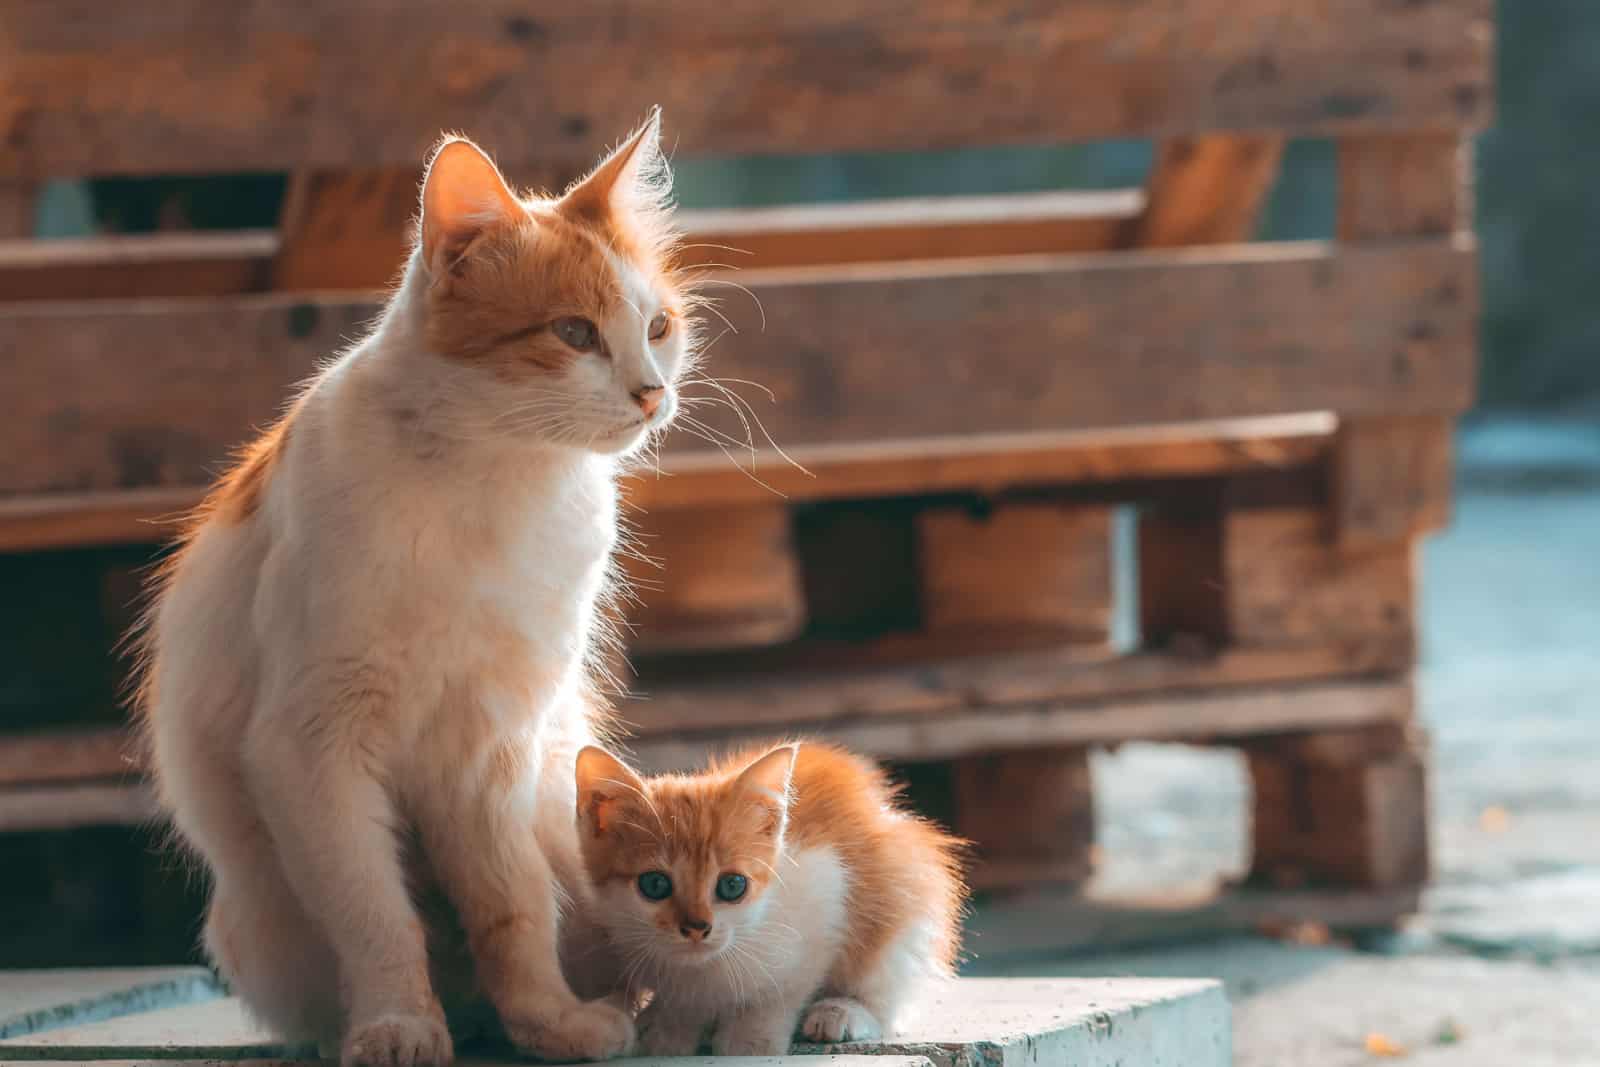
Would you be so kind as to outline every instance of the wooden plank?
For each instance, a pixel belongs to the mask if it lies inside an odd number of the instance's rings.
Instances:
[[[985,630],[1049,634],[1055,641],[1078,644],[1109,643],[1112,608],[1111,514],[1109,508],[1045,502],[1003,501],[982,514],[960,507],[933,507],[917,516],[923,626],[930,632],[952,634]]]
[[[1332,523],[1340,547],[1350,552],[1375,551],[1441,528],[1449,523],[1452,511],[1454,418],[1448,415],[1426,415],[1400,418],[1371,417],[1342,420],[1332,458]]]
[[[218,296],[267,290],[376,291],[391,283],[409,250],[409,231],[416,204],[416,170],[367,171],[295,175],[285,206],[282,241],[273,231],[144,234],[44,241],[0,241],[0,300],[64,300],[133,297]],[[1118,228],[1137,213],[1144,199],[1137,189],[917,198],[855,203],[680,212],[678,220],[686,235],[683,261],[687,266],[780,267],[862,262],[1090,251],[1111,246]],[[561,188],[560,174],[539,168],[554,177],[549,186]]]
[[[410,249],[410,224],[417,211],[421,174],[418,168],[366,168],[338,171],[301,171],[291,175],[279,223],[280,242],[272,266],[272,287],[281,290],[380,289],[400,273]]]
[[[60,6],[8,0],[0,20],[7,121],[0,142],[0,174],[30,176],[266,170],[415,164],[442,129],[467,129],[515,164],[517,153],[585,165],[640,118],[641,100],[663,105],[670,135],[684,155],[899,150],[1265,129],[1318,133],[1367,129],[1481,127],[1491,118],[1491,0],[1420,4],[1365,0],[1285,10],[1279,0],[1133,0],[1084,0],[1070,7],[1013,5],[1002,18],[954,0],[873,8],[832,0],[800,8],[771,1],[730,6],[703,0],[644,10],[619,0],[534,7],[507,0],[475,0],[442,7],[419,0],[387,3],[255,4],[225,12],[199,0],[121,5],[82,19]],[[627,92],[589,92],[596,85],[627,85]],[[1019,102],[1071,101],[1071,106],[1019,106]]]
[[[1326,518],[1318,508],[1231,509],[1223,519],[1223,568],[1221,584],[1226,602],[1226,631],[1231,642],[1260,648],[1370,640],[1385,648],[1404,648],[1413,641],[1414,591],[1418,576],[1412,543],[1405,538],[1385,542],[1358,556],[1339,552],[1326,538]]]
[[[1268,747],[1248,749],[1254,807],[1252,881],[1272,886],[1337,885],[1378,888],[1423,885],[1429,877],[1429,855],[1426,747],[1419,731],[1400,733],[1401,741],[1379,756],[1366,751],[1345,759],[1346,752],[1310,745],[1298,748],[1279,740]],[[1373,731],[1385,740],[1395,736],[1394,730],[1380,727]]]
[[[1326,455],[1337,420],[1328,412],[1297,415],[1064,433],[987,435],[796,449],[797,467],[769,449],[759,452],[753,472],[733,465],[726,457],[691,454],[663,459],[660,470],[638,471],[622,483],[629,503],[647,510],[789,501],[838,500],[958,491],[994,495],[1020,488],[1199,477],[1238,471],[1302,466]],[[0,551],[27,551],[56,547],[165,541],[174,531],[173,519],[200,503],[201,488],[0,495]]]
[[[97,783],[0,788],[0,832],[66,830],[92,826],[121,825],[133,826],[146,824],[158,814],[152,789],[141,783]]]
[[[622,708],[622,713],[642,734],[749,726],[777,732],[803,724],[935,713],[953,709],[1055,702],[1094,702],[1168,692],[1365,675],[1403,670],[1409,663],[1409,649],[1384,649],[1369,641],[1342,647],[1271,649],[1224,649],[1212,655],[1153,653],[1089,656],[1070,647],[998,654],[994,649],[931,647],[923,637],[921,660],[888,665],[834,670],[821,678],[813,666],[819,657],[803,643],[785,651],[789,657],[763,656],[747,667],[740,656],[687,665],[679,672],[642,671],[637,691],[646,702]]]
[[[125,777],[139,773],[132,740],[120,729],[98,728],[68,731],[52,731],[0,737],[0,788]]]
[[[11,239],[27,239],[33,237],[36,225],[38,187],[36,183],[10,179],[0,178],[0,240]]]
[[[1416,564],[1410,540],[1387,541],[1360,555],[1343,554],[1327,540],[1325,515],[1317,505],[1226,508],[1220,498],[1210,509],[1158,511],[1141,517],[1139,563],[1143,638],[1151,648],[1204,649],[1218,646],[1267,648],[1368,643],[1397,653],[1412,645]]]
[[[1357,242],[1403,237],[1439,236],[1472,229],[1472,194],[1471,141],[1452,131],[1429,133],[1396,133],[1344,137],[1337,144],[1339,173],[1337,224],[1340,241]]]
[[[269,230],[216,233],[182,232],[41,240],[0,241],[0,301],[128,299],[177,296],[210,297],[227,296],[265,288],[277,239]]]
[[[1254,233],[1259,212],[1277,176],[1285,139],[1278,135],[1214,135],[1163,141],[1148,181],[1145,210],[1128,224],[1121,239],[1124,247],[1161,248],[1249,241]]]
[[[976,891],[1083,884],[1093,873],[1092,851],[1095,825],[1092,783],[1087,748],[1065,747],[965,756],[952,762],[954,833],[974,845],[967,883]]]
[[[1072,704],[1057,702],[1009,707],[984,705],[969,698],[960,710],[892,716],[825,719],[822,714],[801,721],[808,735],[825,738],[881,759],[913,761],[951,758],[982,752],[1115,743],[1130,741],[1213,741],[1290,730],[1314,730],[1410,720],[1413,713],[1410,683],[1390,680],[1345,680],[1118,698],[1107,702]],[[773,733],[771,727],[749,724],[735,728],[638,736],[629,746],[642,764],[654,771],[701,766],[711,754]],[[762,686],[753,686],[747,698],[753,704]],[[654,715],[653,698],[644,715]]]
[[[631,653],[640,655],[766,645],[793,638],[805,624],[806,608],[788,511],[780,502],[721,509],[651,513],[638,516],[629,551],[618,559],[623,575],[633,587],[625,613],[630,625],[624,639]]]
[[[753,301],[730,300],[722,311],[757,341],[720,345],[713,356],[714,373],[762,382],[776,399],[757,408],[773,438],[788,447],[1004,432],[1038,432],[1332,409],[1363,415],[1457,408],[1463,404],[1475,333],[1472,254],[1450,243],[1336,250],[1321,245],[1245,246],[1213,250],[1127,254],[1111,264],[1098,257],[1038,257],[747,273],[740,276],[765,306],[766,331]],[[26,304],[0,309],[0,394],[28,399],[0,428],[0,493],[196,484],[254,427],[270,421],[294,381],[361,329],[374,307],[335,299],[256,296],[204,302]],[[673,455],[706,449],[679,436],[667,442]],[[707,413],[728,432],[743,433],[736,420]],[[1151,388],[1151,382],[1180,381],[1183,389]]]
[[[1342,420],[1333,465],[1332,525],[1341,547],[1360,552],[1440,528],[1450,520],[1453,421],[1448,411],[1402,419],[1353,416]],[[1452,133],[1350,137],[1339,140],[1338,239],[1350,243],[1438,235],[1472,229],[1471,142]],[[1476,365],[1463,368],[1467,388],[1473,389]]]

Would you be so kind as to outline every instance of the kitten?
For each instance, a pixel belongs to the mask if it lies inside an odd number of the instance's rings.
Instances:
[[[631,996],[648,992],[652,998],[639,1019],[641,1051],[654,1055],[693,1055],[712,1026],[711,1049],[720,1055],[776,1055],[786,1052],[797,1027],[811,1041],[872,1040],[894,1030],[920,984],[950,975],[956,956],[964,891],[958,872],[958,841],[895,806],[896,790],[875,765],[832,746],[808,743],[778,747],[757,758],[734,757],[698,775],[643,779],[601,748],[587,747],[577,757],[577,819],[584,863],[593,884],[593,917],[622,957]]]
[[[519,1049],[561,1061],[612,1057],[633,1046],[633,1021],[615,1005],[579,1000],[557,963],[558,901],[583,886],[571,816],[575,753],[595,738],[597,702],[587,668],[617,529],[615,477],[619,464],[671,421],[693,342],[685,280],[673,267],[667,176],[655,117],[560,198],[516,196],[484,153],[463,138],[446,138],[428,161],[417,240],[398,286],[368,337],[336,357],[217,485],[159,580],[141,643],[145,662],[140,703],[161,799],[179,834],[213,875],[204,938],[210,956],[252,1012],[286,1036],[340,1042],[346,1064],[442,1064],[453,1057],[403,853],[412,835],[462,923],[477,981]]]

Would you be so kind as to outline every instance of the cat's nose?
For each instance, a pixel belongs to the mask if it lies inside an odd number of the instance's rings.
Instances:
[[[642,386],[631,394],[634,400],[646,417],[651,417],[658,408],[665,393],[665,387],[656,383]]]
[[[687,919],[680,924],[680,932],[682,936],[691,941],[703,941],[710,933],[711,925],[709,921],[697,919]]]

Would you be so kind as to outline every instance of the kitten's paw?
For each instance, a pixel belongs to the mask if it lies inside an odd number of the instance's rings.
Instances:
[[[755,1016],[737,1017],[719,1025],[712,1042],[712,1052],[719,1056],[744,1056],[763,1057],[784,1055],[788,1052],[792,1041],[794,1016],[790,1015],[783,1019],[772,1019]]]
[[[635,1043],[635,1029],[632,1019],[627,1013],[604,1001],[579,1002],[557,1010],[514,1015],[502,1021],[508,1037],[518,1050],[548,1061],[570,1062],[612,1059],[631,1052]]]
[[[809,1041],[824,1043],[878,1040],[882,1035],[882,1028],[875,1016],[856,1000],[841,997],[821,999],[814,1003],[806,1014],[800,1030]]]
[[[342,1043],[341,1062],[344,1067],[444,1067],[452,1062],[454,1054],[451,1039],[442,1019],[424,1015],[384,1015],[352,1027]]]

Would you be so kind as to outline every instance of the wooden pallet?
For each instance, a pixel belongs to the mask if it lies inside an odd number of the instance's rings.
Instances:
[[[1462,147],[1490,115],[1491,4],[1354,1],[1334,13],[1270,0],[1099,0],[997,20],[960,3],[878,14],[833,6],[618,14],[609,2],[576,9],[406,3],[377,26],[356,3],[218,17],[182,1],[128,4],[87,24],[32,6],[7,23],[23,42],[0,81],[20,120],[1,141],[0,393],[16,400],[0,423],[0,554],[98,548],[76,566],[78,664],[95,682],[57,685],[85,733],[0,739],[0,829],[142,818],[149,805],[110,709],[109,636],[125,622],[134,568],[170,516],[194,504],[220,458],[278,410],[290,386],[369,318],[402,253],[422,152],[441,128],[465,128],[493,146],[515,180],[557,188],[653,103],[662,103],[679,156],[909,149],[1125,138],[1154,139],[1156,161],[1142,188],[684,213],[692,241],[745,249],[738,278],[754,299],[726,301],[714,372],[771,389],[760,417],[791,460],[760,444],[731,458],[682,437],[625,489],[659,569],[630,564],[645,604],[631,620],[634,749],[647,764],[680,766],[733,739],[796,732],[834,737],[911,769],[940,762],[951,821],[979,842],[981,886],[1076,884],[1090,869],[1088,746],[1140,739],[1229,744],[1247,751],[1256,797],[1254,880],[1273,887],[1330,885],[1406,898],[1426,875],[1424,753],[1411,702],[1416,541],[1449,517],[1450,427],[1472,401],[1478,288]],[[246,171],[287,173],[289,190],[275,230],[27,240],[36,183],[49,177]],[[1339,153],[1338,234],[1325,243],[1250,242],[1286,139],[1331,136]],[[1130,586],[1116,582],[1115,510],[1136,514]],[[41,668],[28,720],[45,717],[56,683]],[[102,89],[161,77],[154,102]],[[606,83],[638,90],[578,98],[571,86]],[[1110,639],[1117,615],[1136,620],[1132,645]]]

